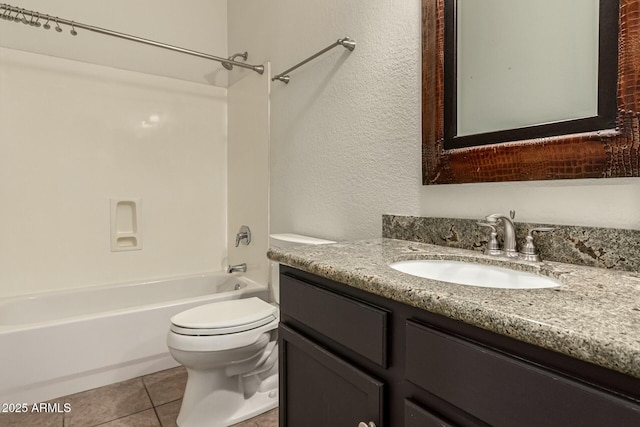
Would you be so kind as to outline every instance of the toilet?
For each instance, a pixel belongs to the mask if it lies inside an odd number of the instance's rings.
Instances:
[[[307,236],[297,234],[285,233],[280,234],[270,234],[270,246],[276,248],[283,248],[295,246],[310,246],[337,243],[334,241],[328,240]],[[270,272],[271,294],[274,301],[279,304],[279,262],[270,261]]]
[[[178,427],[227,427],[258,415],[276,407],[278,403],[277,327],[279,320],[279,279],[273,273],[277,266],[272,265],[272,295],[276,304],[270,304],[256,297],[211,303],[186,310],[172,317],[167,343],[171,356],[186,368],[188,376],[187,383],[177,421]],[[276,247],[335,243],[327,240],[292,234],[273,234],[269,243]]]

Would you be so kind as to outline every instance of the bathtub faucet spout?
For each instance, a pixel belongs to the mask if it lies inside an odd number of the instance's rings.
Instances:
[[[247,265],[246,263],[242,263],[242,264],[233,265],[229,265],[227,271],[228,273],[245,272],[247,271]]]

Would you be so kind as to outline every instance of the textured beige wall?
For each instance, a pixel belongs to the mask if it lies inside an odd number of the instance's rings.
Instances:
[[[380,236],[382,213],[410,215],[480,218],[489,213],[517,210],[517,220],[640,229],[640,179],[623,179],[422,186],[420,168],[421,150],[420,1],[325,1],[321,2],[234,0],[229,6],[229,51],[249,50],[255,63],[271,60],[274,73],[280,72],[347,34],[359,43],[353,54],[338,48],[293,72],[290,85],[273,82],[271,120],[271,225],[274,232],[295,232],[338,240]]]
[[[413,1],[372,2],[359,0],[347,2],[334,0],[318,2],[237,0],[229,3],[230,51],[247,49],[256,63],[271,59],[272,74],[279,73],[344,36],[355,39],[358,47],[351,53],[340,46],[292,73],[289,85],[272,82],[271,100],[271,232],[292,232],[336,240],[379,236],[381,231],[381,214],[391,212],[417,214],[419,210],[420,154],[419,136],[420,128],[420,45],[417,36],[420,27],[419,4]]]

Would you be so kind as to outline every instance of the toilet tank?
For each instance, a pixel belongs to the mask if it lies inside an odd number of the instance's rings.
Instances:
[[[280,234],[270,234],[270,246],[276,248],[281,248],[297,246],[307,246],[336,243],[335,241],[327,240],[314,237],[288,233],[284,233]],[[279,304],[279,264],[276,262],[270,262],[271,270],[271,288],[273,301]]]
[[[313,245],[337,243],[334,241],[328,240],[307,236],[295,234],[286,233],[282,234],[270,234],[270,244],[272,247],[285,248],[283,247]]]

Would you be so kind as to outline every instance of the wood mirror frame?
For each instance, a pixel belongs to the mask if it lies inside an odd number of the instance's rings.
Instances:
[[[444,150],[444,5],[446,0],[422,0],[422,165],[423,185],[458,183],[546,180],[622,177],[640,177],[640,0],[620,0],[618,43],[617,113],[615,129],[564,135],[448,150]]]

